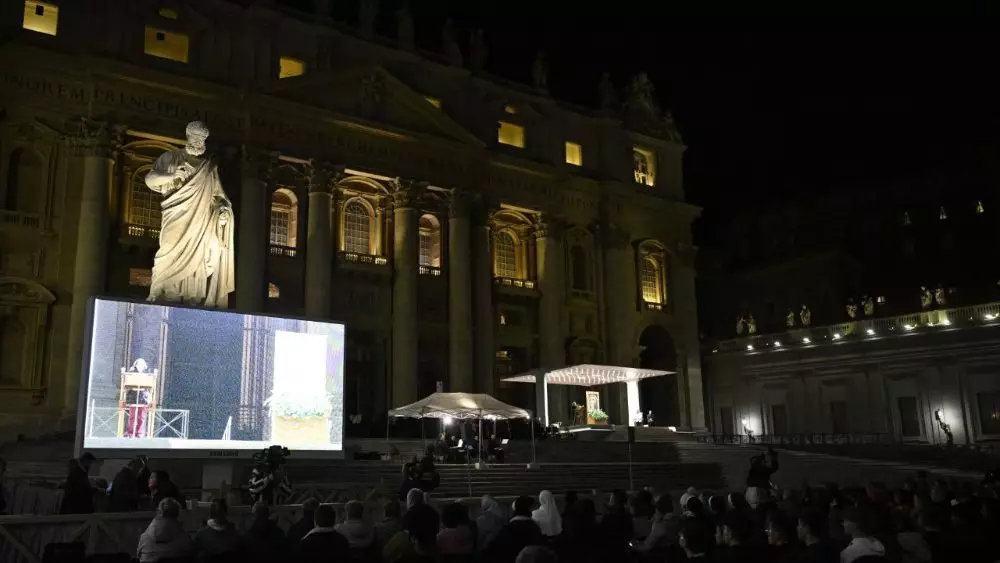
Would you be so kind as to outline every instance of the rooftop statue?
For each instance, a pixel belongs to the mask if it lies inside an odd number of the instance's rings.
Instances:
[[[154,258],[149,301],[162,302],[178,302],[221,308],[228,306],[228,294],[234,290],[234,225],[232,205],[224,191],[219,177],[217,164],[205,156],[208,128],[203,122],[195,121],[188,124],[186,129],[187,143],[185,149],[166,152],[158,158],[145,178],[146,186],[162,195],[162,220],[158,249]]]

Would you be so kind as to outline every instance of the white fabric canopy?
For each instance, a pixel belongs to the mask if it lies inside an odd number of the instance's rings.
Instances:
[[[486,394],[460,393],[450,393],[438,392],[430,395],[414,403],[389,411],[389,416],[396,417],[421,418],[486,419],[490,420],[520,418],[531,418],[529,411],[502,402]]]

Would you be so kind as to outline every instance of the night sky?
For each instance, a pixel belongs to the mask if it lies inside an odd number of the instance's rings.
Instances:
[[[477,26],[486,30],[489,53],[488,72],[529,84],[531,63],[537,50],[545,51],[550,71],[549,86],[554,97],[582,105],[597,106],[596,86],[602,71],[609,70],[620,89],[634,73],[645,69],[656,86],[661,105],[672,110],[688,148],[684,162],[687,200],[710,208],[723,209],[811,192],[847,189],[964,168],[973,159],[989,158],[1000,136],[1000,89],[997,78],[1000,38],[989,30],[968,29],[972,19],[961,22],[936,14],[905,18],[897,14],[880,14],[860,27],[861,18],[834,17],[802,20],[819,28],[839,31],[797,30],[807,26],[786,24],[787,11],[737,13],[729,6],[701,3],[694,7],[649,8],[660,3],[631,0],[591,3],[550,0],[523,1],[411,0],[420,48],[440,51],[440,30],[445,18],[452,18],[463,40]],[[377,32],[394,37],[394,10],[401,0],[384,0]],[[357,20],[356,0],[334,0],[334,18],[350,24]],[[309,10],[312,0],[284,0],[286,4]]]

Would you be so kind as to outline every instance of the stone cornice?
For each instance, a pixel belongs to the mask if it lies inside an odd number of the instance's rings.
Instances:
[[[543,216],[535,226],[534,229],[534,235],[536,239],[555,237],[560,237],[565,229],[565,223],[560,219],[549,216]]]
[[[85,118],[81,118],[77,131],[66,136],[66,140],[75,155],[87,157],[91,156],[113,158],[121,146],[126,130],[125,126],[102,121],[98,121]]]
[[[315,193],[334,193],[334,186],[345,177],[344,166],[335,165],[325,160],[311,160],[308,166],[308,191],[310,194]]]
[[[241,162],[241,172],[245,178],[254,178],[266,182],[270,181],[271,175],[278,162],[279,154],[277,151],[269,151],[255,148],[243,145],[240,152]]]
[[[408,179],[398,178],[393,181],[393,185],[392,196],[395,209],[410,209],[418,207],[421,199],[427,187],[427,182]]]

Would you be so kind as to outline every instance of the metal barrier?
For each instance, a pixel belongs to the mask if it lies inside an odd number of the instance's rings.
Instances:
[[[148,411],[153,415],[152,425],[153,431],[151,438],[175,438],[184,439],[188,438],[190,411],[185,409],[164,409],[159,408]],[[86,437],[117,437],[119,428],[127,416],[127,408],[109,407],[92,407],[87,418]]]

